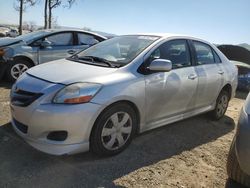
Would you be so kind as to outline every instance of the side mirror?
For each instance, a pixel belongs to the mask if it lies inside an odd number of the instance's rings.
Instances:
[[[172,68],[172,62],[170,60],[160,59],[156,59],[154,60],[153,60],[147,69],[151,71],[152,72],[167,72],[171,70]]]
[[[40,44],[40,45],[42,48],[46,48],[50,46],[51,46],[51,42],[47,40],[43,40]]]

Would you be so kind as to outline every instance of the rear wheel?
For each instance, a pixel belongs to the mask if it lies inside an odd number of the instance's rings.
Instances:
[[[216,105],[214,110],[210,112],[211,117],[216,120],[217,120],[223,117],[227,109],[230,97],[229,99],[229,93],[227,91],[223,90],[222,90],[218,97],[216,101]]]
[[[11,62],[9,62],[9,64],[6,70],[6,76],[7,80],[11,82],[15,82],[19,76],[20,76],[31,67],[32,67],[32,64],[29,62],[25,60],[21,59],[16,59],[18,60],[15,60]]]
[[[250,176],[249,176],[243,172],[240,168],[237,158],[235,148],[235,137],[230,148],[229,155],[228,153],[227,167],[227,171],[229,178],[230,178],[235,181],[240,183],[248,187],[250,187]]]
[[[131,142],[132,139],[135,134],[136,130],[136,126],[137,120],[136,114],[134,110],[131,106],[124,103],[120,103],[112,106],[103,112],[98,118],[95,124],[91,134],[90,143],[90,147],[93,152],[99,155],[104,156],[109,156],[117,154],[124,150]]]

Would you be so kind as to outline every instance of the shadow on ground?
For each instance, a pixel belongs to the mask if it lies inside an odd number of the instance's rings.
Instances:
[[[212,141],[232,131],[235,125],[233,119],[226,116],[217,122],[211,121],[204,115],[203,115],[176,123],[139,135],[126,150],[117,156],[106,158],[97,157],[90,153],[86,153],[70,156],[64,156],[58,157],[45,154],[35,150],[19,138],[13,131],[10,124],[0,126],[0,187],[8,186],[15,187],[31,187],[35,185],[43,187],[115,187],[113,181],[136,170],[146,166],[152,165],[162,160],[170,158],[174,155],[177,155],[184,151],[193,149],[198,146]]]

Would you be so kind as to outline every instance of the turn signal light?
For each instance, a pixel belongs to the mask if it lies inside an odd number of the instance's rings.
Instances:
[[[71,98],[67,99],[64,100],[64,103],[75,104],[84,103],[89,102],[92,98],[94,96],[88,95],[90,96],[83,96],[75,98]]]

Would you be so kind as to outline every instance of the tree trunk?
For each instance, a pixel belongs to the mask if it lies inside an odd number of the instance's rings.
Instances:
[[[19,17],[19,34],[22,35],[22,22],[23,8],[23,0],[20,0],[20,4]]]
[[[51,26],[52,22],[51,24],[52,20],[52,9],[51,0],[49,0],[49,29],[51,29]]]
[[[48,17],[47,13],[48,5],[48,0],[45,0],[44,14],[44,29],[47,29],[48,25],[48,24],[47,21],[48,23],[48,18],[46,17]]]

